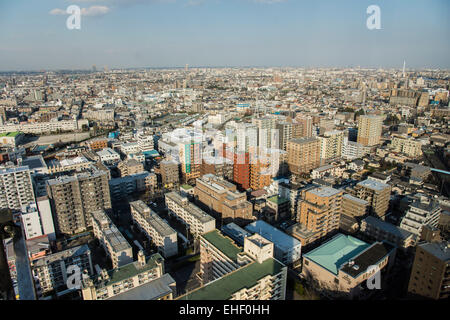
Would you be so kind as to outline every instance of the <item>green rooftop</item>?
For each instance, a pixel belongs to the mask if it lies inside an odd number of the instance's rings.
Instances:
[[[0,137],[15,137],[23,133],[21,132],[9,132],[7,133],[0,133]]]
[[[216,280],[179,298],[179,300],[227,300],[231,298],[232,294],[244,288],[250,288],[256,285],[259,280],[269,275],[275,275],[281,272],[283,265],[272,258],[269,258],[261,264],[254,262]]]
[[[235,245],[232,240],[224,236],[216,229],[212,231],[201,236],[229,258],[236,262],[237,259],[237,254],[242,252],[242,248]]]
[[[281,204],[282,204],[289,201],[289,200],[283,197],[280,197],[276,195],[274,196],[273,196],[269,198],[268,197],[268,201],[270,201],[278,205]]]
[[[146,265],[141,268],[137,267],[139,266],[138,260],[133,262],[116,269],[114,269],[108,272],[109,280],[104,283],[104,285],[110,285],[114,283],[119,282],[132,277],[136,275],[150,270],[156,267],[159,259],[164,260],[160,254],[156,253],[146,258]]]
[[[192,189],[193,187],[187,184],[184,184],[180,186],[182,187],[182,188],[186,190]]]
[[[341,266],[369,247],[370,245],[365,242],[351,236],[347,236],[343,234],[338,234],[326,243],[311,251],[302,256],[312,261],[336,275],[338,274],[338,271]]]

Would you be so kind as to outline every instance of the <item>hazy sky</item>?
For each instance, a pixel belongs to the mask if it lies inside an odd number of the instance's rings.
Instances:
[[[450,68],[450,0],[261,0],[9,0],[0,0],[0,70],[88,69],[95,65],[99,68],[142,67],[211,66],[289,66],[312,67],[344,67],[349,66],[401,68],[405,59],[409,68]],[[74,4],[84,8],[81,20],[81,30],[68,30],[66,26],[67,15],[63,14],[67,7]],[[381,9],[381,30],[367,30],[367,6],[377,4]]]

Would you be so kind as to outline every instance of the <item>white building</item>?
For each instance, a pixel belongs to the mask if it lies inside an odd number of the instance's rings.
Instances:
[[[142,200],[130,202],[131,213],[133,221],[147,236],[156,246],[159,252],[166,258],[173,256],[178,254],[177,232],[172,228],[161,218],[146,205]]]
[[[420,236],[422,231],[423,226],[428,225],[428,226],[437,227],[439,222],[440,216],[442,210],[438,201],[431,199],[424,195],[420,194],[417,199],[413,201],[410,205],[408,210],[402,220],[399,227],[416,235]]]
[[[35,203],[35,198],[33,190],[33,186],[31,178],[31,174],[28,166],[22,166],[20,167],[12,166],[0,167],[0,208],[7,208],[15,210],[21,210],[23,206],[27,206],[31,203]]]
[[[117,162],[121,159],[119,154],[110,148],[105,148],[102,150],[97,152],[97,154],[102,162],[111,163]]]
[[[165,198],[166,204],[169,210],[169,215],[174,216],[183,223],[189,227],[189,231],[196,237],[215,229],[215,219],[193,204],[189,202],[188,198],[182,196],[178,193],[174,192],[169,193],[165,194]]]

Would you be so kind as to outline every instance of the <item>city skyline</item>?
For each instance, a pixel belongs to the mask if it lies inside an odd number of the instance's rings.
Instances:
[[[4,31],[0,36],[0,71],[81,70],[91,69],[94,64],[100,69],[106,66],[111,69],[182,67],[187,64],[191,66],[218,67],[325,67],[401,68],[405,59],[407,69],[449,69],[450,45],[443,41],[449,37],[449,22],[444,18],[450,4],[444,0],[398,2],[376,1],[381,10],[381,30],[369,30],[365,24],[369,15],[365,11],[372,1],[347,1],[342,4],[326,0],[311,4],[291,1],[254,1],[250,0],[234,1],[161,1],[82,0],[64,1],[46,0],[37,4],[24,1],[18,1],[1,4],[0,26]],[[63,14],[66,8],[74,4],[82,7],[81,30],[69,30],[66,26],[67,15]]]

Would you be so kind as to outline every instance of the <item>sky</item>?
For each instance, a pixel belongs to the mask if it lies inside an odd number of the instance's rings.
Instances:
[[[218,67],[226,66],[235,67],[340,67],[402,68],[405,59],[407,67],[412,69],[429,68],[450,69],[450,0],[222,0],[0,0],[0,71],[31,71],[69,69],[90,69],[94,65],[98,68],[184,67],[187,63],[191,66]],[[69,16],[65,12],[69,5],[77,5],[82,9],[80,30],[69,30],[65,24]],[[366,24],[368,17],[367,8],[371,5],[379,5],[381,29],[369,30]]]

